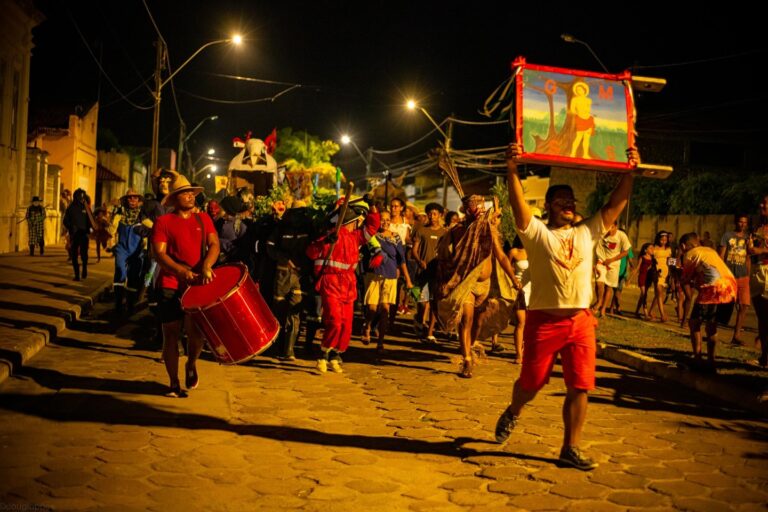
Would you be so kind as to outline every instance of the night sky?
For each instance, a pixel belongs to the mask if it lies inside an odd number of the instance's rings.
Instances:
[[[250,130],[263,138],[273,129],[288,126],[336,140],[346,131],[361,148],[392,149],[409,143],[432,129],[426,118],[402,108],[406,97],[417,97],[438,122],[452,113],[463,119],[484,120],[476,113],[492,90],[509,76],[509,61],[521,54],[532,63],[599,71],[600,66],[585,46],[563,42],[559,35],[566,32],[588,43],[613,73],[635,66],[681,65],[637,69],[636,74],[668,78],[665,91],[637,98],[640,133],[689,132],[713,139],[756,137],[762,124],[756,121],[765,108],[755,71],[766,60],[766,46],[758,19],[748,13],[700,12],[671,16],[665,3],[635,3],[635,13],[619,12],[617,2],[585,3],[564,8],[538,1],[525,9],[508,2],[467,2],[452,8],[445,2],[281,2],[220,1],[194,2],[146,0],[168,45],[171,63],[175,68],[204,43],[240,32],[248,39],[239,50],[223,44],[206,49],[174,78],[180,112],[190,130],[206,116],[219,115],[219,120],[205,124],[191,140],[194,156],[211,146],[228,159],[234,155],[230,140]],[[47,0],[34,2],[48,19],[35,30],[30,97],[34,109],[61,102],[86,104],[100,98],[100,127],[113,130],[122,145],[150,146],[152,113],[127,104],[101,74],[85,45],[89,45],[113,83],[137,105],[150,106],[153,100],[143,81],[152,88],[157,35],[141,0],[76,2]],[[506,126],[457,129],[453,146],[467,148],[504,144],[510,138]],[[164,87],[160,146],[177,147],[178,121],[170,86]],[[299,85],[273,102],[222,104],[194,97],[239,102],[272,97],[289,86],[240,81],[216,75],[235,75]],[[382,160],[392,163],[435,146],[437,134],[424,145]],[[343,165],[363,168],[352,149],[344,147],[337,160]]]

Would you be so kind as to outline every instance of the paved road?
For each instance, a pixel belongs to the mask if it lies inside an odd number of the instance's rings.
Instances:
[[[558,372],[527,412],[508,444],[502,448],[492,442],[492,427],[509,398],[511,384],[519,370],[505,355],[491,356],[470,381],[456,378],[455,341],[429,350],[408,339],[395,339],[381,358],[354,341],[341,374],[316,375],[311,359],[282,364],[263,356],[242,366],[224,367],[210,361],[200,362],[201,386],[186,399],[163,398],[166,383],[165,371],[145,342],[147,316],[141,315],[116,330],[96,319],[79,322],[0,387],[0,511],[14,504],[35,504],[58,510],[462,510],[764,510],[768,499],[768,423],[679,386],[599,360],[598,389],[593,395],[583,445],[602,465],[591,473],[559,468],[555,463],[562,435],[560,409],[565,388]],[[103,313],[107,305],[100,304],[94,313]]]

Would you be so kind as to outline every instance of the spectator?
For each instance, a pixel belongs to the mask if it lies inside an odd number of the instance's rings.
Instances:
[[[654,321],[654,307],[658,308],[661,321],[665,323],[668,319],[664,310],[663,298],[665,291],[667,277],[669,273],[669,268],[668,264],[672,253],[669,244],[669,233],[666,231],[660,231],[656,235],[652,249],[652,254],[656,264],[657,272],[656,279],[653,283],[654,297],[650,309],[648,319]]]
[[[687,306],[691,299],[691,288],[696,288],[698,292],[689,322],[690,336],[694,358],[694,369],[702,369],[712,373],[716,373],[715,358],[717,323],[722,321],[723,314],[728,310],[724,306],[735,301],[737,286],[733,275],[713,248],[701,246],[698,235],[692,232],[681,236],[680,245],[683,255],[683,271],[681,281],[685,291],[686,308],[682,311],[687,311]],[[708,365],[702,367],[702,343],[701,326],[705,322]],[[685,319],[681,318],[681,327]]]
[[[749,278],[751,267],[751,262],[747,254],[747,248],[749,236],[749,216],[742,214],[737,214],[734,218],[735,226],[734,230],[725,232],[720,241],[719,254],[735,277],[737,286],[737,295],[736,302],[737,314],[731,343],[737,345],[746,345],[739,337],[741,333],[747,311],[751,303],[750,297]]]
[[[754,230],[748,242],[748,254],[752,256],[750,279],[750,287],[751,301],[755,311],[758,322],[758,336],[761,347],[761,356],[755,361],[751,361],[764,369],[768,368],[768,193],[762,199],[759,205],[759,224]]]
[[[34,196],[29,207],[27,208],[25,216],[28,227],[28,240],[30,256],[34,256],[34,250],[35,246],[39,246],[40,250],[40,255],[44,256],[45,236],[45,227],[46,211],[45,207],[38,196]]]

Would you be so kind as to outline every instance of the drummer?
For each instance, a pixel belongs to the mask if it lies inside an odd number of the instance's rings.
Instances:
[[[158,278],[158,308],[163,334],[163,358],[170,380],[170,388],[166,396],[177,398],[187,397],[186,391],[181,388],[178,375],[179,357],[179,341],[181,336],[182,324],[187,334],[187,361],[185,367],[185,386],[188,390],[195,389],[200,382],[196,366],[203,344],[202,334],[182,310],[180,300],[183,293],[189,285],[210,283],[213,277],[212,267],[217,260],[220,251],[218,238],[212,221],[207,214],[196,212],[195,198],[202,191],[202,187],[192,186],[184,176],[178,174],[171,184],[168,195],[163,198],[162,206],[173,207],[173,212],[161,216],[156,220],[152,236],[152,245],[155,257],[161,269]]]

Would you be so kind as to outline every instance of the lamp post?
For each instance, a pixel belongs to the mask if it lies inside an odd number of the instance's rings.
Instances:
[[[346,145],[351,144],[361,158],[365,162],[366,174],[367,176],[371,174],[371,168],[372,152],[370,148],[367,150],[368,156],[365,155],[351,138],[349,135],[345,134],[341,138],[341,142]]]
[[[208,121],[214,121],[218,119],[218,115],[212,115],[201,120],[189,134],[185,134],[186,126],[182,121],[179,137],[179,142],[177,158],[179,163],[178,166],[178,171],[182,172],[183,155],[187,142],[204,123]],[[190,166],[189,169],[194,168],[194,166]]]
[[[226,43],[231,43],[238,46],[242,43],[242,36],[236,35],[231,38],[211,41],[203,45],[199,48],[176,69],[173,73],[163,80],[161,75],[162,69],[162,65],[165,55],[165,46],[161,39],[157,41],[157,58],[155,76],[155,80],[153,128],[150,169],[148,176],[149,181],[151,175],[157,168],[159,145],[159,136],[161,93],[164,86],[190,62],[205,49],[214,45]]]
[[[199,170],[193,172],[192,179],[193,183],[198,178],[196,177],[209,169],[211,170],[211,173],[216,173],[217,169],[217,165],[215,164],[208,164],[204,166]]]
[[[610,73],[608,69],[593,50],[589,44],[576,38],[570,34],[565,33],[560,36],[565,42],[571,43],[575,43],[580,44],[586,47],[600,65],[605,73]]]
[[[446,153],[450,153],[451,149],[452,137],[451,138],[453,123],[449,123],[448,133],[445,132],[436,122],[428,112],[426,109],[420,106],[412,98],[406,102],[406,108],[412,111],[417,109],[421,111],[444,138],[444,145]],[[448,181],[445,175],[443,177],[443,196],[442,205],[445,209],[447,205],[447,193]]]

